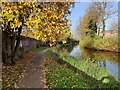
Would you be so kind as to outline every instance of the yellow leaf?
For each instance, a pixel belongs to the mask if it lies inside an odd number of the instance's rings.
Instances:
[[[19,28],[22,24],[22,22],[19,22],[16,24]]]
[[[9,13],[12,13],[12,10],[9,10]]]
[[[61,42],[64,44],[67,42],[64,40]]]
[[[51,42],[50,44],[50,48],[52,46]]]
[[[52,20],[52,24],[55,24],[54,20],[53,22]]]
[[[18,23],[18,20],[16,19],[13,20],[15,21],[13,22]]]
[[[11,28],[15,28],[15,25],[12,23],[10,24]]]
[[[29,26],[29,22],[26,22],[26,25]]]

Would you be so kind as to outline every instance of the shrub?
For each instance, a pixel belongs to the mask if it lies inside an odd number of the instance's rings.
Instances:
[[[91,36],[85,36],[84,38],[80,40],[80,46],[82,47],[93,48],[93,42],[92,38],[89,37]]]
[[[94,42],[93,47],[98,50],[100,49],[100,50],[104,48],[105,44],[105,41],[100,37],[96,36],[93,40]]]

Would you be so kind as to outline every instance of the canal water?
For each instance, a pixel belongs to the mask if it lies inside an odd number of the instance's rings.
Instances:
[[[72,56],[79,60],[84,60],[88,58],[94,63],[96,63],[102,68],[106,68],[107,71],[112,75],[116,77],[118,77],[119,76],[120,78],[120,62],[119,57],[120,53],[111,52],[99,51],[95,51],[87,49],[84,49],[80,48],[80,45],[77,45],[77,47],[76,45],[70,53],[70,56]]]

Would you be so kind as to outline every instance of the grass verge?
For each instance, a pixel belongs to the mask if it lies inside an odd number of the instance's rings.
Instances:
[[[45,66],[47,67],[48,71],[46,72],[47,84],[49,88],[89,88],[87,89],[94,88],[120,88],[119,85],[120,83],[119,83],[111,76],[104,71],[100,71],[100,73],[99,74],[99,69],[97,70],[96,68],[92,67],[91,70],[89,70],[89,64],[86,61],[86,63],[84,62],[83,64],[83,62],[79,64],[78,61],[73,58],[69,56],[69,58],[64,56],[64,60],[62,56],[62,58],[59,57],[61,56],[49,50],[45,53],[46,57],[46,62]],[[76,66],[73,66],[77,64],[78,66],[78,67],[74,67]],[[85,72],[87,71],[86,70],[88,70],[90,71]],[[76,64],[73,63],[76,62]],[[78,68],[79,66],[81,67],[79,68]],[[83,69],[87,69],[85,70]],[[95,76],[96,74],[97,76]],[[98,72],[98,75],[97,74]],[[104,77],[101,77],[102,76]]]
[[[45,65],[47,68],[48,69],[46,74],[47,84],[48,88],[77,88],[88,87],[86,83],[84,81],[83,83],[83,78],[81,78],[77,75],[79,74],[76,74],[72,71],[68,69],[65,68],[65,66],[62,66],[56,62],[56,61],[51,58],[47,58],[46,56],[46,64]]]
[[[106,51],[120,52],[120,47],[118,46],[119,42],[119,38],[118,37],[114,37],[108,38],[109,37],[103,38],[99,36],[94,36],[96,37],[92,38],[89,36],[85,36],[84,38],[80,40],[80,46],[83,47],[95,50]]]

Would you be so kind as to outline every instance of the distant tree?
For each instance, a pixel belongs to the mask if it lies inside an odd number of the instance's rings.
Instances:
[[[99,14],[100,14],[100,20],[102,23],[102,27],[103,31],[102,29],[103,34],[103,38],[105,34],[105,29],[106,25],[105,21],[111,16],[117,12],[117,11],[113,9],[113,5],[109,2],[106,2],[106,0],[102,0],[101,2],[95,2],[93,3],[97,6]]]
[[[96,10],[98,10],[97,7],[96,8],[94,4],[93,4],[90,6],[89,7],[86,12],[83,18],[81,19],[80,24],[78,28],[80,31],[80,36],[90,35],[92,38],[97,32],[97,24],[99,19],[99,15],[100,16],[98,11]]]

